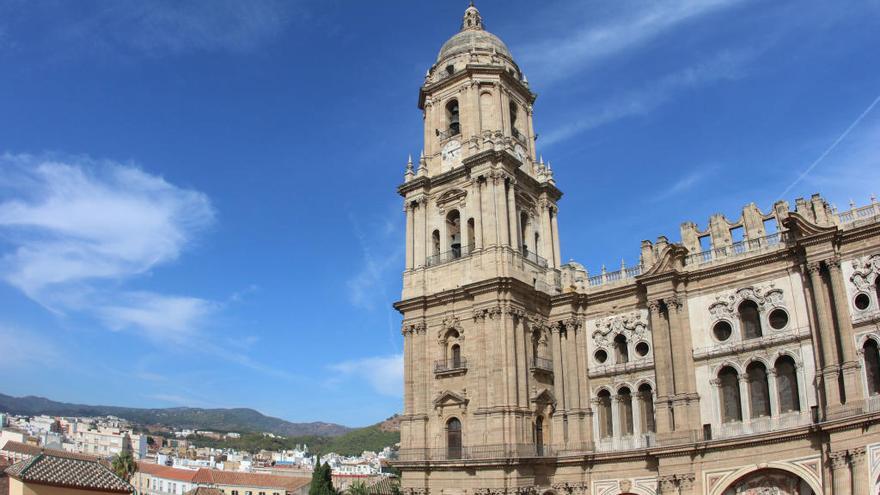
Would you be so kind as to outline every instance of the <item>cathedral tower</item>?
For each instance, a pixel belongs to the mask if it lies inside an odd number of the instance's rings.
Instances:
[[[405,198],[406,226],[406,261],[402,299],[394,306],[402,313],[405,348],[405,408],[401,432],[403,453],[447,459],[467,458],[478,450],[489,456],[532,455],[564,434],[563,415],[551,416],[551,410],[558,407],[554,387],[553,341],[548,323],[549,297],[560,281],[557,203],[561,196],[548,163],[537,159],[532,111],[536,97],[504,42],[485,29],[481,14],[472,4],[464,13],[460,31],[444,43],[419,92],[419,106],[424,116],[424,148],[416,168],[410,160],[399,193]],[[404,472],[404,485],[425,486],[424,473]],[[571,431],[571,440],[583,441],[582,434]]]

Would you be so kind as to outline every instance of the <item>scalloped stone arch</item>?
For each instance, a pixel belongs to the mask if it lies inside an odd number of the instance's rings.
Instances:
[[[756,472],[763,470],[779,470],[794,475],[805,481],[813,491],[815,495],[820,495],[824,492],[822,488],[821,483],[812,472],[801,466],[782,462],[771,462],[757,464],[741,468],[728,474],[716,482],[712,489],[708,493],[708,495],[722,495],[725,490],[744,477]]]

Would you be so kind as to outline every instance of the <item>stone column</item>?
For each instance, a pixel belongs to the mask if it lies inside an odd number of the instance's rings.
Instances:
[[[535,162],[537,158],[534,143],[534,135],[535,137],[533,122],[533,107],[530,103],[526,107],[526,112],[528,124],[528,139],[527,139],[529,150],[529,154],[533,163]]]
[[[656,395],[655,412],[656,428],[658,435],[672,431],[672,423],[667,402],[673,388],[671,374],[667,371],[672,369],[671,356],[671,349],[665,322],[662,313],[660,300],[649,301],[651,333],[655,364]]]
[[[406,234],[405,259],[406,257],[405,266],[406,270],[412,270],[414,267],[414,261],[413,257],[414,253],[413,239],[414,235],[414,214],[412,206],[408,202],[404,205],[406,217]]]
[[[528,408],[528,385],[529,375],[528,356],[529,340],[527,337],[527,331],[525,313],[519,310],[516,316],[518,323],[516,333],[516,346],[518,389],[518,399],[517,403],[519,407]]]
[[[852,494],[851,476],[849,462],[846,451],[832,452],[829,454],[832,470],[832,491],[835,495],[840,494]]]
[[[817,315],[817,325],[822,347],[823,365],[821,372],[827,407],[832,408],[837,407],[841,404],[837,378],[838,370],[836,345],[833,333],[833,325],[825,303],[826,296],[821,274],[821,262],[811,262],[806,265],[810,276],[813,301]]]
[[[861,447],[849,450],[850,460],[852,468],[852,491],[853,495],[868,495],[869,491],[868,488],[870,483],[868,477],[866,455],[866,447]]]
[[[414,207],[414,224],[415,228],[414,251],[414,268],[422,267],[425,265],[426,251],[426,223],[427,219],[426,214],[426,208],[427,202],[425,198],[419,198]]]
[[[542,245],[540,255],[541,256],[546,259],[549,264],[553,264],[552,234],[551,236],[550,203],[543,199],[540,206],[541,210],[541,226],[542,230],[541,235],[541,241]]]
[[[433,106],[433,101],[430,97],[426,97],[423,113],[424,135],[424,154],[429,155],[432,151],[433,144],[435,137],[435,129],[433,125],[433,116],[432,112]]]
[[[558,208],[551,206],[552,209],[551,214],[551,221],[553,249],[553,262],[552,266],[558,268],[561,264],[560,247],[558,233]]]
[[[479,177],[474,179],[473,190],[474,197],[470,200],[474,203],[473,211],[475,238],[475,245],[471,249],[481,249],[483,245],[482,216],[483,216],[482,199],[482,184]]]
[[[844,281],[840,266],[841,259],[836,256],[826,261],[831,281],[832,295],[838,326],[840,338],[840,348],[842,356],[842,370],[844,377],[845,394],[847,404],[853,403],[857,404],[861,402],[863,394],[859,372],[860,367],[857,356],[849,304]]]
[[[486,322],[486,312],[483,310],[478,310],[478,321],[481,339],[481,361],[480,365],[481,373],[481,378],[479,386],[479,393],[481,398],[480,407],[488,407],[489,403],[488,388],[487,384],[489,380],[491,364],[488,354],[488,350],[491,340]]]
[[[553,381],[553,386],[554,394],[557,400],[557,409],[553,416],[553,434],[555,442],[558,446],[562,446],[564,442],[563,429],[563,419],[567,411],[565,405],[564,374],[562,366],[561,333],[561,326],[558,322],[550,325],[552,345]]]
[[[494,196],[496,207],[496,218],[498,238],[498,244],[505,245],[509,245],[509,227],[506,225],[508,220],[506,194],[506,182],[503,173],[496,173],[493,177],[495,184]]]
[[[509,228],[510,244],[515,251],[520,252],[520,238],[517,227],[518,223],[518,218],[515,201],[515,194],[514,187],[515,183],[513,179],[511,179],[507,191],[507,201],[508,223]]]
[[[413,398],[413,377],[412,332],[412,327],[405,324],[402,332],[404,339],[404,383],[405,387],[404,394],[404,415],[412,414],[413,410],[412,404]]]
[[[750,403],[750,399],[748,381],[748,376],[745,372],[737,377],[740,391],[740,402],[742,417],[742,421],[744,424],[749,421],[752,417]]]
[[[776,418],[779,414],[778,391],[777,392],[776,372],[775,368],[769,368],[767,371],[768,390],[770,398],[770,414],[772,418]],[[799,383],[802,380],[798,379]]]
[[[632,417],[633,427],[633,435],[635,442],[635,446],[639,445],[642,440],[642,436],[643,434],[641,421],[642,415],[642,402],[638,393],[637,390],[631,390]]]
[[[690,495],[695,493],[694,486],[695,480],[695,476],[692,472],[687,474],[677,476],[679,487],[679,495]]]
[[[685,348],[679,320],[680,314],[681,302],[678,297],[673,296],[666,300],[669,327],[670,343],[672,348],[677,349],[677,352],[671,354],[673,375],[673,390],[676,395],[687,392],[687,354],[689,350]]]
[[[516,369],[515,340],[516,324],[511,310],[508,308],[503,312],[502,317],[504,340],[504,381],[506,388],[506,396],[505,405],[510,406],[516,404]]]

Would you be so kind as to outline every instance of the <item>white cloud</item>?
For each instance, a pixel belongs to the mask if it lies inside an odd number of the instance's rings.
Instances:
[[[338,380],[352,379],[363,380],[378,393],[393,397],[402,397],[403,391],[403,354],[397,354],[389,356],[372,357],[338,363],[329,368],[339,374]]]
[[[39,303],[57,312],[82,311],[97,317],[112,329],[137,328],[149,337],[177,341],[192,334],[212,308],[213,303],[198,298],[120,290],[119,284],[176,259],[200,231],[212,224],[214,213],[207,196],[199,192],[181,188],[131,165],[80,158],[65,158],[0,154],[0,234],[10,249],[5,251],[0,262],[0,277]]]
[[[701,86],[723,80],[732,80],[744,77],[744,66],[758,54],[757,50],[743,50],[735,52],[724,51],[707,61],[667,75],[642,88],[612,98],[597,109],[587,109],[578,113],[589,117],[570,122],[541,135],[540,143],[545,147],[563,141],[583,132],[632,116],[647,114],[675,97],[681,92]]]
[[[359,308],[371,310],[378,304],[385,304],[390,301],[385,289],[386,279],[393,271],[398,275],[394,268],[403,268],[403,243],[400,242],[398,226],[396,222],[389,220],[400,214],[396,202],[393,208],[386,208],[386,216],[381,219],[370,222],[365,229],[362,221],[356,214],[349,215],[362,255],[361,269],[346,281],[351,304]]]
[[[579,28],[559,29],[555,31],[567,33],[563,36],[546,39],[519,49],[518,54],[520,62],[532,72],[541,75],[543,82],[550,82],[574,75],[599,61],[637,47],[674,29],[685,23],[716,12],[741,2],[741,0],[678,0],[646,3],[636,6],[626,4],[618,17],[598,25],[588,24]]]

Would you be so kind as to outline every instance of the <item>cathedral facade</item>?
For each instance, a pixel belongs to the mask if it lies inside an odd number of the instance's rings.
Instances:
[[[713,215],[705,229],[684,222],[679,243],[663,237],[641,243],[640,265],[590,275],[578,262],[561,263],[558,214],[561,194],[549,165],[538,158],[532,119],[535,96],[504,42],[484,29],[480,12],[471,5],[465,12],[460,31],[443,45],[419,92],[419,106],[424,116],[424,150],[417,163],[408,163],[400,192],[406,215],[406,259],[401,300],[394,305],[403,317],[405,392],[399,456],[403,492],[412,495],[810,494],[878,494],[880,467],[880,202],[838,213],[818,195],[789,204],[781,200],[764,212],[751,203],[736,221]]]

